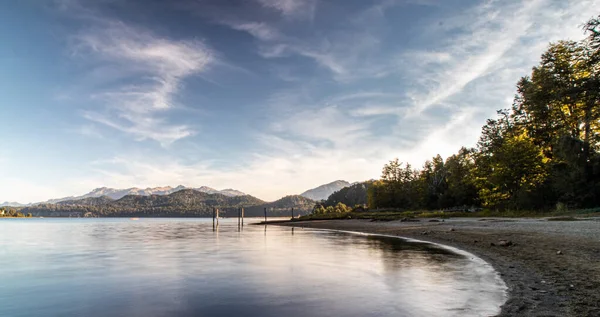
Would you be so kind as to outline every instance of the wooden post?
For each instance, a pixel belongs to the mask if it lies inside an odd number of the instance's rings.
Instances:
[[[213,206],[212,211],[213,228],[215,225],[215,218],[216,212],[215,214],[215,209]]]
[[[244,225],[244,207],[242,207],[241,210],[241,224],[243,228]]]
[[[294,209],[292,206],[291,211],[291,216],[293,220],[294,217]]]
[[[264,215],[265,221],[264,219],[266,225],[267,219],[267,209],[265,206],[264,211]]]
[[[215,208],[216,212],[216,220],[218,226],[219,220],[219,208]]]

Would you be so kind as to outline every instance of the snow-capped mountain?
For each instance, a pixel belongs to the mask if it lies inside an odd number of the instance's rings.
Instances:
[[[138,195],[142,196],[157,195],[167,195],[185,189],[192,189],[211,194],[221,194],[232,197],[246,195],[245,193],[232,189],[218,190],[210,187],[204,186],[197,188],[190,188],[180,185],[176,187],[167,186],[165,187],[146,188],[144,189],[135,187],[126,189],[118,189],[103,187],[95,189],[85,195],[77,196],[73,196],[49,200],[42,203],[48,203],[53,204],[64,201],[76,200],[97,197],[106,196],[116,200],[128,195]]]

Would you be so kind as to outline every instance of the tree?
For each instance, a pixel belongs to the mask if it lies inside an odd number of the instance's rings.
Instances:
[[[392,205],[392,197],[391,199],[392,192],[388,189],[386,184],[382,181],[375,181],[370,186],[367,191],[367,203],[369,208],[374,209],[378,209],[383,207],[387,207]]]
[[[545,182],[547,176],[546,169],[547,160],[543,156],[540,148],[534,144],[532,139],[524,133],[517,136],[509,137],[491,154],[482,153],[478,159],[476,172],[479,185],[479,195],[484,206],[489,207],[517,207],[514,200],[518,197],[522,199],[529,193]]]
[[[447,170],[444,165],[445,163],[442,157],[439,154],[430,161],[426,161],[423,168],[419,173],[417,184],[421,201],[417,204],[427,209],[432,209],[441,208],[442,200],[447,191]]]
[[[336,204],[335,209],[334,207],[334,212],[339,213],[343,213],[351,211],[351,208],[348,207],[344,204],[340,202],[341,203]]]
[[[324,214],[326,211],[323,205],[319,203],[318,203],[313,207],[312,214]]]
[[[590,62],[595,65],[600,61],[600,15],[597,17],[589,20],[583,27],[584,31],[588,36],[585,42],[586,46],[587,46],[590,59]]]
[[[377,207],[394,208],[410,208],[417,205],[418,199],[416,196],[417,191],[416,185],[414,181],[417,177],[417,173],[407,162],[406,164],[402,163],[397,158],[384,165],[382,172],[382,182],[376,190],[377,194],[373,197],[381,198],[373,202]]]
[[[446,193],[442,198],[441,207],[445,208],[457,206],[473,206],[478,204],[478,191],[475,185],[475,177],[474,175],[475,163],[473,156],[475,149],[467,149],[463,147],[458,153],[449,157],[446,161],[445,165],[447,172],[447,189]]]

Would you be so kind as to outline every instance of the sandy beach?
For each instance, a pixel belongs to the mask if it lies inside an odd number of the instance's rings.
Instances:
[[[374,222],[367,220],[331,220],[278,223],[278,225],[312,228],[344,230],[380,234],[393,235],[439,243],[459,248],[477,255],[493,265],[508,286],[509,298],[502,308],[500,316],[600,316],[600,218],[591,218],[575,221],[550,221],[546,219],[488,219],[458,218],[441,220],[437,219],[421,219],[417,221],[404,221]]]

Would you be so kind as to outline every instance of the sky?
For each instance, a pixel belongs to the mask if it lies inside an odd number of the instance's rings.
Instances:
[[[209,186],[218,189],[233,188],[266,200],[273,200],[340,179],[352,182],[378,178],[384,164],[395,157],[419,167],[437,153],[447,158],[463,146],[474,146],[486,119],[494,117],[496,110],[511,107],[518,79],[531,71],[550,42],[582,39],[581,24],[599,13],[600,0],[504,0],[500,1],[448,0],[251,0],[237,1],[215,0],[164,1],[152,0],[28,0],[0,2],[0,201],[32,202],[85,193],[97,187]]]

